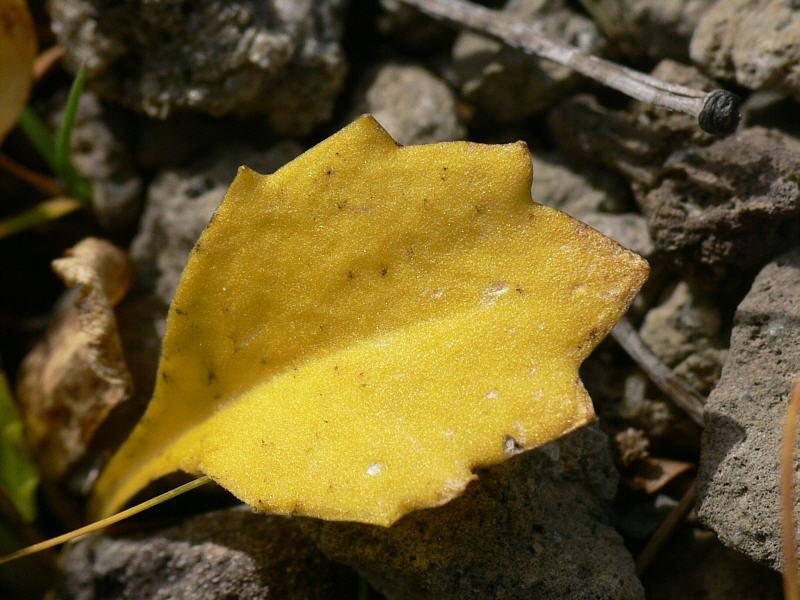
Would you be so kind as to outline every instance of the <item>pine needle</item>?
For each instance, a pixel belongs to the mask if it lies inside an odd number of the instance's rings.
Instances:
[[[0,240],[20,232],[60,218],[85,206],[83,202],[73,198],[63,197],[56,197],[39,204],[30,209],[4,219],[0,220]]]
[[[0,558],[0,565],[49,549],[103,529],[194,489],[212,481],[208,476],[201,476],[187,483],[106,518],[97,521],[63,534],[21,549]]]

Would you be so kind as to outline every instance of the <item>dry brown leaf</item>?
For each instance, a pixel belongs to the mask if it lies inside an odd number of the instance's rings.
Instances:
[[[629,488],[643,491],[647,494],[654,494],[678,477],[692,469],[695,466],[691,463],[662,458],[648,456],[641,459],[632,464],[630,473],[625,476],[625,481]]]
[[[56,319],[41,342],[26,357],[20,372],[18,396],[24,414],[29,440],[43,471],[51,477],[60,477],[84,455],[96,431],[115,407],[131,396],[132,382],[123,354],[113,308],[126,294],[132,282],[132,271],[126,253],[103,239],[87,238],[68,251],[66,257],[53,261],[53,269],[68,286],[77,288],[73,301]]]

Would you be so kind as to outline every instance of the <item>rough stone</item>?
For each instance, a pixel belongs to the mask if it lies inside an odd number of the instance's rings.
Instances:
[[[700,20],[693,36],[690,50],[692,59],[713,77],[730,80],[752,89],[769,89],[793,95],[796,99],[800,99],[800,12],[795,0],[718,0]]]
[[[623,214],[611,214],[597,213],[588,215],[582,220],[589,225],[603,234],[642,256],[649,257],[654,253],[654,247],[646,220],[638,213],[631,212]]]
[[[354,566],[376,589],[393,599],[414,598],[458,599],[534,597],[538,598],[607,599],[643,598],[643,591],[633,569],[632,558],[609,522],[608,506],[616,491],[617,477],[605,434],[589,426],[541,448],[524,453],[484,471],[462,496],[439,508],[411,513],[390,529],[358,524],[304,520],[303,527],[332,559]]]
[[[556,154],[534,156],[534,175],[532,185],[532,196],[538,202],[561,210],[586,223],[625,246],[646,257],[652,253],[653,248],[646,222],[640,214],[626,211],[630,195],[623,182],[613,175],[598,169],[580,168]]]
[[[680,377],[705,397],[716,384],[727,353],[722,335],[723,321],[716,303],[700,284],[689,281],[679,281],[665,296],[664,301],[647,313],[640,330],[640,335],[649,348]]]
[[[179,111],[195,111],[218,116],[230,114],[265,114],[274,129],[283,133],[302,134],[329,116],[347,70],[339,43],[341,32],[340,14],[344,0],[286,0],[222,2],[218,0],[151,0],[144,4],[128,0],[110,4],[102,0],[53,0],[48,4],[54,31],[66,49],[69,64],[85,66],[93,89],[99,94],[160,119]]]
[[[457,140],[465,138],[465,130],[458,120],[454,95],[444,82],[422,67],[389,63],[381,66],[370,77],[356,113],[370,112],[397,142],[405,145]]]
[[[533,58],[493,40],[471,33],[462,33],[453,47],[453,69],[464,98],[478,107],[490,118],[498,122],[511,122],[545,110],[573,89],[580,79],[573,71],[549,61]],[[587,53],[597,53],[603,48],[603,40],[592,21],[572,11],[565,0],[510,0],[502,10],[520,21],[536,25],[547,36],[575,46]]]
[[[652,385],[645,374],[639,370],[619,366],[620,358],[613,353],[602,349],[586,361],[581,370],[581,376],[593,399],[597,412],[602,420],[623,427],[632,426],[644,431],[652,444],[656,455],[666,448],[671,452],[677,451],[696,453],[699,446],[700,429],[695,423]]]
[[[92,209],[100,224],[107,229],[120,229],[133,224],[139,215],[143,197],[143,182],[136,170],[128,148],[131,132],[128,122],[120,112],[102,104],[96,95],[85,91],[80,98],[71,140],[71,161],[76,170],[90,181],[92,192]],[[60,109],[52,113],[48,119],[53,131],[57,129],[62,120],[66,96],[59,93],[53,101]]]
[[[449,49],[456,35],[453,29],[420,13],[416,8],[403,4],[398,0],[381,0],[380,4],[382,11],[377,20],[377,27],[382,34],[390,37],[393,42],[414,53],[427,52]]]
[[[163,120],[149,118],[145,115],[140,115],[136,124],[137,135],[133,141],[136,161],[141,169],[156,172],[171,168],[190,166],[208,156],[211,149],[218,148],[222,150],[234,140],[237,144],[259,146],[275,137],[261,117],[253,117],[245,119],[231,118],[215,118],[205,114],[183,112],[174,114]]]
[[[749,127],[760,126],[768,128],[776,128],[796,138],[800,138],[800,120],[796,119],[798,107],[797,103],[791,98],[779,93],[770,91],[759,91],[751,93],[741,105],[742,127]]]
[[[723,543],[775,568],[780,568],[779,450],[789,392],[800,361],[800,247],[774,260],[762,269],[736,312],[728,359],[723,368],[720,381],[707,401],[698,480],[698,513],[702,521],[715,531]]]
[[[760,266],[795,240],[800,220],[800,141],[778,131],[756,127],[742,130],[736,134],[719,140],[705,148],[690,147],[673,153],[666,161],[660,184],[640,199],[657,249],[666,258],[681,266],[694,263],[710,266],[735,265],[744,269]]]
[[[589,158],[625,176],[637,197],[657,185],[664,161],[673,150],[689,146],[703,147],[717,139],[699,129],[696,119],[683,114],[635,101],[628,110],[614,110],[603,107],[593,96],[579,95],[560,102],[548,115],[548,123],[560,148],[578,160]],[[703,90],[709,90],[717,87],[695,69],[666,59],[658,64],[651,74],[663,80]]]
[[[601,169],[587,168],[556,153],[533,153],[533,176],[531,192],[535,201],[567,213],[576,218],[581,219],[588,215],[600,212],[607,213],[622,213],[628,208],[629,194],[624,183],[620,178]]]
[[[224,195],[241,164],[260,172],[272,172],[299,154],[301,150],[297,143],[283,142],[263,153],[241,146],[226,147],[220,150],[215,160],[201,162],[193,167],[166,171],[158,175],[148,190],[146,207],[139,231],[131,246],[131,255],[138,268],[140,287],[152,289],[156,296],[167,306],[171,300],[191,249]]]
[[[613,44],[632,57],[671,58],[679,60],[687,60],[689,55],[689,43],[693,32],[701,16],[712,4],[713,0],[591,0],[584,3],[596,22]]]
[[[153,533],[121,538],[93,537],[72,545],[66,553],[63,585],[57,596],[60,600],[159,600],[176,599],[217,600],[236,598],[242,600],[285,599],[331,599],[352,596],[356,590],[347,588],[352,581],[343,569],[330,562],[299,529],[295,523],[285,518],[255,514],[249,509],[236,508],[193,517],[176,526]]]
[[[632,121],[637,126],[647,128],[652,134],[666,142],[669,150],[670,145],[690,142],[694,144],[703,146],[715,141],[718,137],[707,133],[699,128],[697,119],[683,113],[673,111],[644,102],[633,101],[630,109]],[[659,79],[706,92],[718,88],[718,84],[700,72],[697,68],[672,60],[667,59],[659,62],[651,71],[651,75]]]
[[[649,570],[644,580],[648,600],[683,600],[689,598],[703,598],[719,600],[778,600],[782,597],[780,575],[752,561],[720,544],[712,532],[698,527],[686,527],[679,529],[663,549]]]

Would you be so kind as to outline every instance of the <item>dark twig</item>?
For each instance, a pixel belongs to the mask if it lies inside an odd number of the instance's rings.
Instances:
[[[680,408],[688,414],[698,425],[703,426],[703,399],[684,382],[675,375],[644,343],[627,317],[622,317],[612,331],[612,335],[615,339],[647,375],[660,390],[664,393]]]
[[[693,507],[695,503],[696,491],[695,486],[697,485],[693,482],[678,504],[668,515],[655,532],[637,558],[636,563],[636,573],[641,576],[648,568],[670,537],[676,528],[683,520]]]
[[[60,46],[56,45],[40,53],[37,57],[34,64],[34,79],[37,83],[41,81],[50,74],[53,70],[60,62],[64,55],[64,48]]]
[[[735,131],[740,121],[739,107],[740,99],[733,93],[719,89],[707,92],[692,89],[681,85],[669,83],[609,61],[581,52],[578,48],[552,40],[542,35],[536,28],[500,11],[491,10],[464,0],[401,0],[433,18],[498,39],[507,45],[529,54],[553,61],[638,100],[696,117],[699,125],[705,131],[715,134],[726,134]]]
[[[798,376],[793,386],[788,406],[781,451],[780,479],[782,523],[782,565],[784,596],[786,600],[800,600],[800,592],[798,588],[798,570],[796,548],[796,528],[794,514],[794,490],[795,450],[798,414],[800,410],[800,376]]]
[[[23,181],[48,195],[55,195],[59,193],[59,188],[58,184],[53,178],[30,169],[20,164],[4,154],[0,154],[0,169],[4,170],[15,177]]]

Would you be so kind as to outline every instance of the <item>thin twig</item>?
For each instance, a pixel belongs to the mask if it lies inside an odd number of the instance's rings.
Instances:
[[[646,571],[670,537],[676,528],[683,520],[693,507],[695,503],[696,493],[696,485],[694,481],[679,502],[657,529],[637,558],[636,563],[636,572],[640,576]]]
[[[800,409],[800,376],[798,376],[793,387],[788,405],[781,451],[780,479],[782,522],[782,565],[784,596],[786,600],[800,600],[800,592],[798,588],[798,569],[796,549],[796,528],[794,514],[794,487],[795,453],[798,413]]]
[[[0,565],[27,556],[49,549],[106,528],[111,525],[128,518],[210,482],[212,480],[207,476],[200,477],[132,507],[100,520],[53,538],[29,546],[7,555],[0,557]]]
[[[690,115],[698,119],[699,126],[708,133],[725,134],[735,131],[741,116],[739,112],[740,99],[733,93],[719,89],[707,92],[692,89],[681,85],[669,83],[606,60],[584,53],[578,48],[552,40],[542,35],[537,28],[501,11],[491,10],[464,0],[400,0],[405,3],[436,19],[498,39],[507,45],[532,55],[547,59],[572,69],[592,79],[638,100]]]
[[[704,425],[703,418],[703,399],[683,381],[668,367],[646,346],[628,318],[622,317],[612,331],[612,336],[648,376],[659,389],[664,393],[680,408],[701,427]]]
[[[55,179],[48,176],[32,170],[18,163],[4,154],[0,154],[0,168],[6,171],[15,177],[27,183],[48,195],[57,195],[59,192],[59,186]]]
[[[4,219],[0,220],[0,240],[20,232],[57,219],[86,206],[84,203],[76,199],[65,197],[56,197],[39,204],[30,209]]]
[[[38,83],[48,75],[60,62],[64,55],[64,47],[57,45],[49,48],[38,55],[34,63],[34,81]]]

